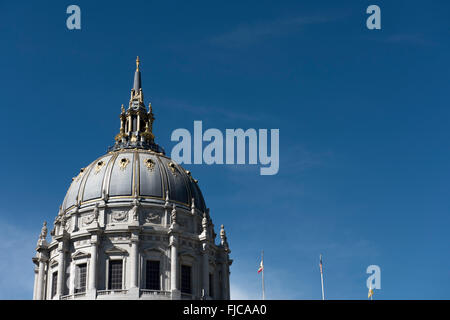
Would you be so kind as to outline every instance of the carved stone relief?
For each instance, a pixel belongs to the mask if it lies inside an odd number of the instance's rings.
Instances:
[[[123,222],[127,221],[128,217],[128,211],[112,211],[111,214],[111,221],[114,222]]]

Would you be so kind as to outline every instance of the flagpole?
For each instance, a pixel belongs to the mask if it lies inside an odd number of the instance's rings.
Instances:
[[[321,280],[322,296],[322,300],[325,300],[324,291],[324,285],[323,274],[322,257],[322,253],[320,256],[320,266]]]
[[[264,264],[263,259],[264,251],[262,251],[261,256],[261,261],[263,266],[262,271],[262,299],[265,300],[265,294],[264,277]]]

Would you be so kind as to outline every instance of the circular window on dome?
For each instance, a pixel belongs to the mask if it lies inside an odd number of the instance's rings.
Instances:
[[[105,164],[105,162],[104,161],[101,161],[97,162],[97,163],[95,167],[95,171],[94,174],[97,174],[99,171],[100,173],[100,171]]]
[[[174,176],[177,176],[177,169],[174,163],[173,162],[169,162],[168,165],[169,168]]]
[[[149,158],[150,159],[146,159],[145,161],[145,165],[150,172],[152,172],[154,170],[155,164],[153,160]]]
[[[122,158],[121,160],[120,158],[119,165],[119,166],[122,171],[125,170],[130,161],[128,158]]]
[[[79,173],[76,178],[72,179],[78,181],[79,181],[81,177],[85,170],[85,168],[81,168]]]

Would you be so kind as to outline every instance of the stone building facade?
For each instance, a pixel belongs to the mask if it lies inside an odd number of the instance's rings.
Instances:
[[[80,170],[79,174],[73,178],[48,239],[46,222],[42,228],[33,260],[35,267],[34,299],[40,300],[47,299],[229,299],[230,250],[223,224],[217,242],[213,223],[196,179],[190,173],[165,155],[164,150],[155,143],[152,131],[154,119],[151,104],[145,108],[138,60],[128,110],[123,107],[120,116],[120,130],[108,152]]]

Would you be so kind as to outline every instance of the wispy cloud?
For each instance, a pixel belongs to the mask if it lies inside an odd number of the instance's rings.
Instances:
[[[33,254],[33,250],[37,240],[37,235],[32,232],[11,224],[0,221],[0,254],[0,299],[32,299],[34,278],[33,265],[31,258]]]
[[[335,17],[322,15],[314,15],[312,16],[300,16],[282,19],[277,19],[269,21],[257,22],[249,24],[243,24],[228,32],[216,36],[211,39],[211,44],[228,47],[234,47],[254,44],[268,37],[277,36],[297,31],[307,25],[326,23],[336,19]]]
[[[233,300],[257,300],[261,299],[261,294],[258,295],[254,289],[250,289],[250,288],[246,286],[242,286],[240,283],[232,282],[230,285],[230,298]]]
[[[261,258],[253,259],[246,256],[235,257],[237,262],[232,265],[230,281],[230,298],[233,300],[258,300],[262,299],[262,274],[257,272]],[[273,265],[273,260],[269,259],[265,265],[265,298],[274,300],[281,299],[307,299],[313,297],[307,285],[303,285],[300,289],[296,284],[300,281],[298,274],[284,265],[280,266]]]
[[[158,105],[165,107],[176,109],[180,109],[186,112],[204,116],[207,115],[222,117],[233,120],[237,120],[256,121],[264,119],[265,115],[261,113],[255,114],[248,113],[242,112],[237,112],[230,109],[221,108],[216,106],[208,106],[197,105],[191,104],[187,102],[175,99],[165,98],[158,100]]]
[[[391,35],[386,38],[385,42],[396,44],[407,44],[421,46],[429,45],[433,45],[434,43],[424,35],[423,34],[415,33],[416,34],[408,33],[405,33],[401,34],[397,34]]]

